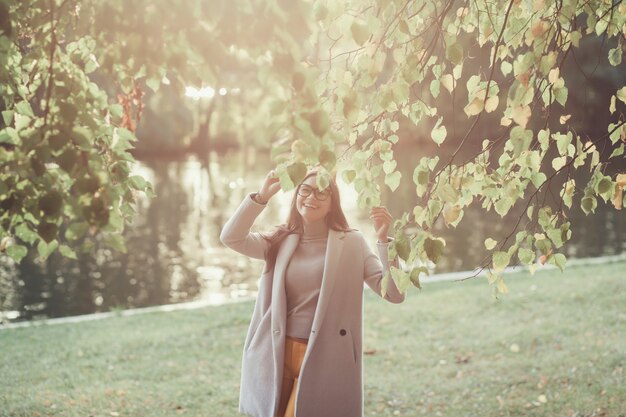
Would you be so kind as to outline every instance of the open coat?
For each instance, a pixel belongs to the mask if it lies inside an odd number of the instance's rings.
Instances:
[[[356,230],[345,232],[329,229],[321,287],[308,344],[301,368],[295,403],[295,417],[363,417],[362,348],[362,306],[364,282],[381,296],[381,280],[388,267],[388,244],[377,243],[378,257],[372,250],[360,231]],[[239,412],[255,417],[274,417],[280,400],[283,366],[287,308],[284,283],[286,267],[299,242],[300,234],[291,234],[286,237],[280,246],[274,268],[264,270],[259,281],[259,290],[243,349],[240,391]],[[248,194],[222,230],[220,238],[225,245],[240,253],[254,258],[263,259],[269,244],[259,233],[250,231],[255,219],[266,206],[256,202]],[[404,302],[404,296],[390,279],[385,299],[394,303]],[[399,268],[397,256],[392,264]]]

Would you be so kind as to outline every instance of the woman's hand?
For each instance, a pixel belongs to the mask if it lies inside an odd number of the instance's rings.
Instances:
[[[275,171],[276,170],[271,170],[266,176],[262,187],[259,193],[260,198],[267,203],[271,197],[277,193],[281,189],[279,179]]]
[[[372,207],[369,218],[373,220],[374,227],[379,241],[383,243],[388,242],[388,232],[393,219],[386,207],[383,206],[379,207]]]

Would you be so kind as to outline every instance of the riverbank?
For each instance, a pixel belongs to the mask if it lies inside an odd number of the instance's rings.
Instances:
[[[125,309],[115,309],[114,311],[93,313],[74,316],[41,319],[11,323],[0,323],[0,331],[7,329],[36,326],[72,323],[126,316],[159,312],[169,312],[183,310],[190,310],[234,303],[254,301],[255,295],[248,295],[235,298],[215,297],[211,299],[205,299],[169,304],[146,307]],[[433,274],[429,276],[422,275],[420,279],[422,285],[428,285],[432,283],[473,279],[477,280],[486,275],[486,270],[463,271]],[[568,259],[566,267],[604,265],[615,263],[626,262],[626,252],[618,255],[610,255],[598,257]],[[525,266],[509,266],[502,272],[505,277],[511,274],[528,273],[529,267]],[[556,271],[557,267],[550,264],[541,265],[537,262],[536,267],[538,271],[547,271],[552,270]],[[370,290],[366,285],[365,287],[366,292]]]
[[[508,274],[506,280],[510,293],[495,302],[483,277],[460,282],[432,282],[420,292],[411,290],[401,305],[386,303],[369,290],[365,294],[365,416],[579,416],[596,415],[617,416],[626,409],[626,393],[624,371],[626,354],[624,296],[626,288],[626,261],[586,266],[569,265],[564,274],[552,269],[537,271],[533,277],[526,272]],[[9,329],[0,332],[0,373],[5,384],[0,392],[0,414],[14,417],[51,416],[199,416],[216,417],[237,415],[239,372],[243,343],[253,305],[250,301],[188,310],[112,317],[103,320]]]

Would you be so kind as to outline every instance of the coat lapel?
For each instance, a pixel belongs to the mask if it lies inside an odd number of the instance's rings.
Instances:
[[[340,260],[343,247],[345,232],[337,231],[330,229],[327,243],[321,288],[312,326],[315,335],[319,330],[323,321],[327,308],[337,277],[335,273]],[[313,342],[317,337],[313,337]]]
[[[296,234],[291,234],[286,237],[278,251],[274,267],[274,273],[272,285],[271,314],[271,332],[270,336],[272,344],[273,361],[274,369],[274,402],[271,415],[275,414],[280,398],[284,360],[283,356],[284,352],[286,325],[286,311],[285,272],[290,259],[298,244],[300,235]]]
[[[272,299],[271,308],[272,312],[271,323],[272,334],[280,333],[284,333],[286,329],[286,316],[287,312],[285,284],[285,274],[286,268],[299,242],[300,234],[290,234],[284,240],[278,252],[275,263],[272,291]]]
[[[286,335],[286,326],[287,304],[285,286],[285,274],[287,266],[300,240],[300,234],[291,234],[286,237],[278,252],[275,264],[272,291],[271,314],[271,333],[274,361],[275,394],[274,409],[278,406],[283,367],[284,343]],[[314,344],[326,312],[337,277],[336,272],[343,248],[345,232],[329,229],[321,287],[312,325],[312,332],[303,361],[303,370]]]

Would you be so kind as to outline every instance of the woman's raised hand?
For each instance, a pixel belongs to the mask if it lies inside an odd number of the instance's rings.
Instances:
[[[369,218],[373,221],[373,224],[377,235],[380,242],[384,243],[388,241],[388,232],[393,220],[393,219],[386,207],[382,206],[378,207],[374,207],[371,209]]]
[[[263,201],[267,202],[274,195],[281,189],[279,179],[274,169],[272,169],[266,176],[262,187],[260,191],[259,190],[259,195]]]

